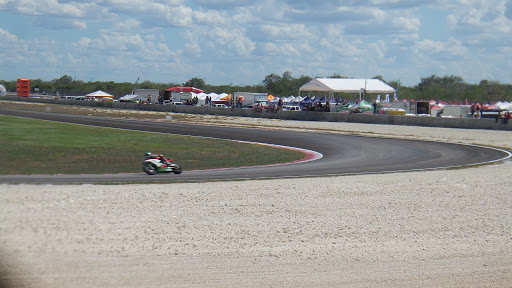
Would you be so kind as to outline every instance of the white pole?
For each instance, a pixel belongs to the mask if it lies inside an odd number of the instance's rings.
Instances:
[[[366,95],[365,96],[366,92],[367,84],[367,80],[365,80],[365,85],[363,97],[363,100],[366,100],[364,99]]]

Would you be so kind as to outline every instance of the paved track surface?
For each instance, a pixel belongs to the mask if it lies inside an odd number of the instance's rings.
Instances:
[[[226,127],[117,119],[15,110],[0,109],[0,114],[56,121],[89,125],[146,131],[256,142],[288,146],[315,151],[324,155],[320,159],[293,164],[258,167],[189,171],[184,167],[184,171],[181,175],[165,174],[150,176],[144,173],[63,175],[0,175],[0,183],[104,183],[180,181],[223,180],[293,177],[360,174],[381,173],[454,167],[501,160],[510,156],[509,152],[483,147],[434,142],[378,138],[333,134],[248,128]]]

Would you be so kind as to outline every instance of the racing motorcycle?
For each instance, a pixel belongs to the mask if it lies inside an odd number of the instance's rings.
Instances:
[[[143,162],[143,171],[150,175],[154,175],[158,173],[169,173],[180,174],[182,171],[181,167],[177,164],[170,162],[174,159],[171,158],[167,159],[164,156],[152,154],[148,152],[145,156]]]

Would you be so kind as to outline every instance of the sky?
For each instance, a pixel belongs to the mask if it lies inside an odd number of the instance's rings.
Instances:
[[[67,74],[76,80],[125,82],[146,81],[162,83],[183,83],[196,76],[213,85],[253,85],[261,83],[266,75],[273,73],[281,75],[288,70],[296,79],[302,75],[314,77],[326,77],[336,74],[353,78],[371,78],[380,74],[386,81],[400,81],[402,85],[413,86],[419,83],[422,77],[453,75],[462,77],[465,82],[478,84],[482,79],[512,84],[512,0],[340,0],[336,1],[276,0],[98,0],[82,1],[60,0],[0,0],[0,80],[13,80],[20,78],[51,80]]]

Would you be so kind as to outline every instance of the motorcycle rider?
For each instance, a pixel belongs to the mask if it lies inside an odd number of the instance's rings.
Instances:
[[[152,154],[151,152],[147,152],[145,155],[146,158],[154,159],[158,159],[161,163],[166,165],[170,164],[167,162],[171,160],[166,159],[163,155],[159,154]]]

